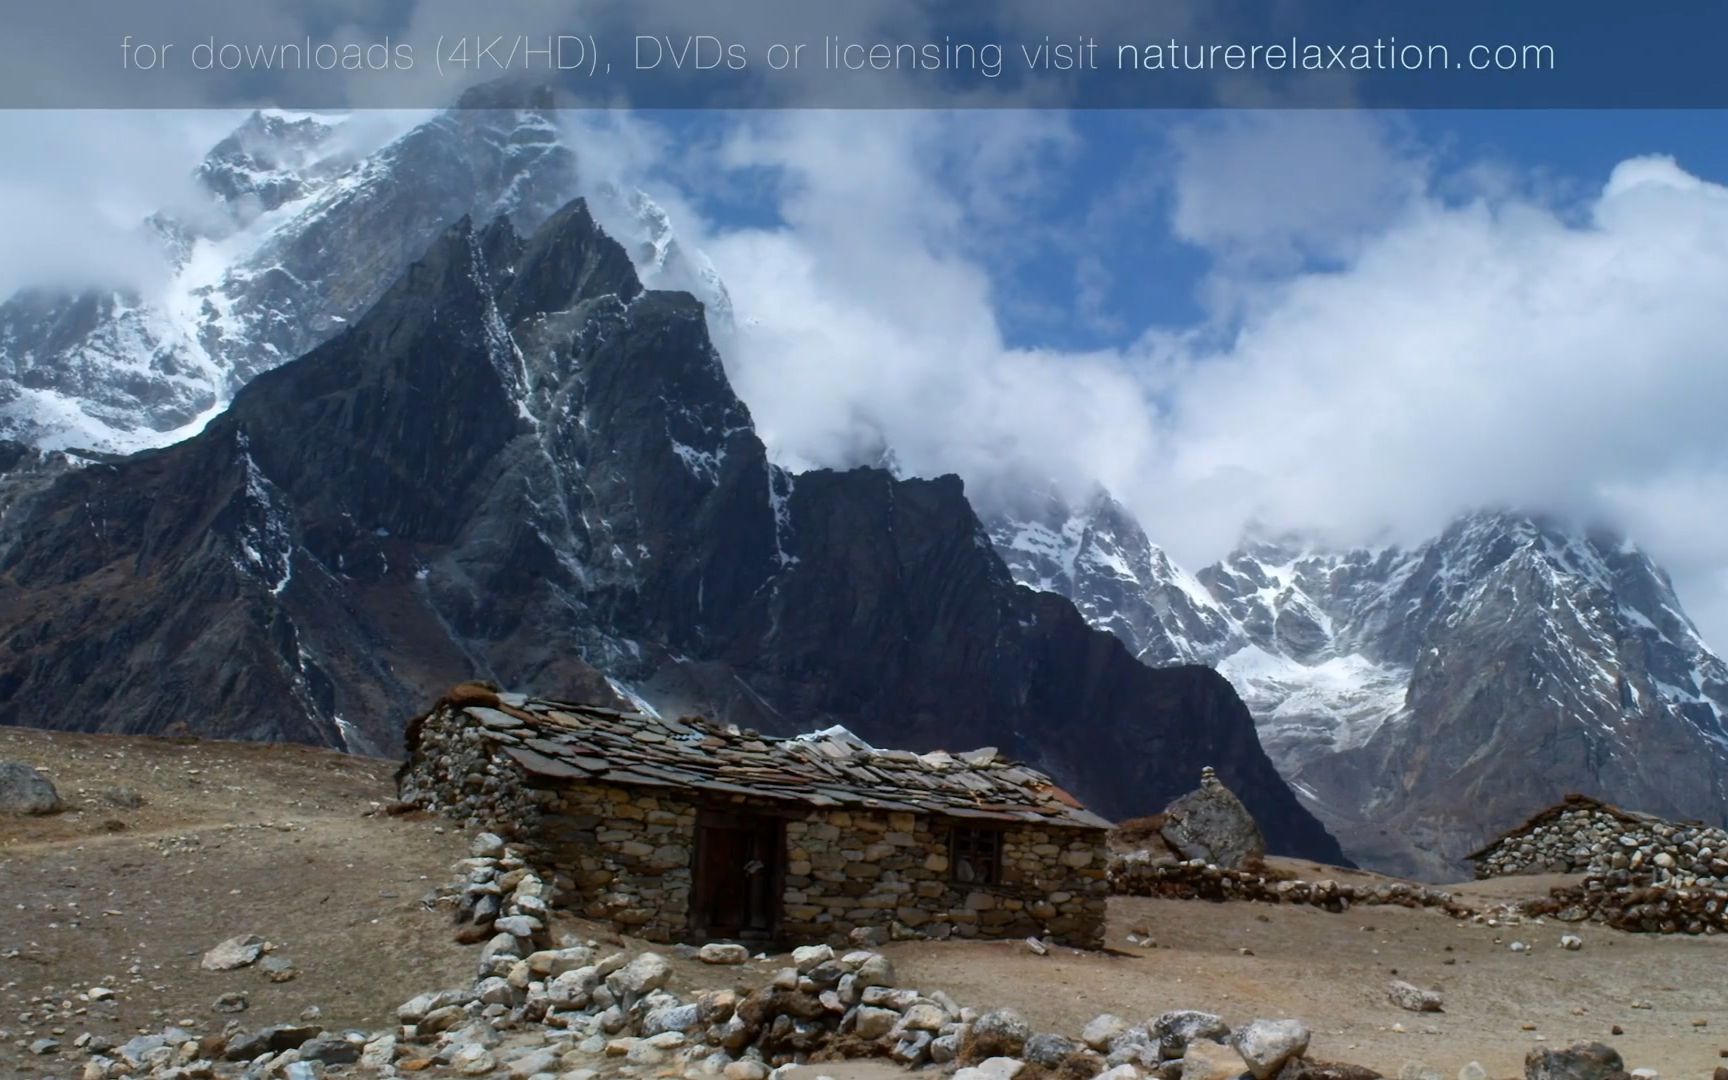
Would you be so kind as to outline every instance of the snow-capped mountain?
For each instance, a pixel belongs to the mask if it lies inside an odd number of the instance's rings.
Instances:
[[[1018,588],[992,548],[957,478],[901,479],[880,468],[790,474],[772,464],[725,372],[700,305],[686,293],[646,291],[627,253],[577,200],[525,234],[508,219],[453,224],[346,330],[297,359],[259,374],[198,434],[170,447],[107,460],[0,444],[0,695],[0,724],[303,741],[398,750],[404,722],[455,681],[476,676],[550,696],[610,693],[592,665],[662,711],[696,711],[785,735],[839,723],[875,744],[920,749],[990,745],[1041,768],[1102,813],[1126,817],[1160,809],[1210,764],[1256,813],[1274,850],[1338,861],[1338,844],[1299,803],[1260,746],[1246,708],[1224,678],[1204,667],[1150,669],[1059,597]]]
[[[1728,667],[1703,643],[1662,571],[1634,546],[1605,534],[1511,512],[1470,514],[1424,545],[1335,551],[1288,538],[1257,539],[1192,577],[1182,573],[1109,496],[1099,495],[1078,512],[1052,500],[1038,517],[1014,515],[996,520],[991,537],[1021,583],[1070,596],[1091,622],[1116,634],[1148,663],[1195,661],[1216,666],[1241,692],[1280,771],[1359,862],[1384,869],[1447,878],[1480,840],[1573,790],[1666,815],[1728,821]]]
[[[436,237],[465,215],[484,222],[501,215],[530,230],[580,189],[579,154],[562,139],[547,89],[506,82],[475,88],[457,105],[371,153],[360,153],[343,117],[259,111],[213,148],[194,172],[207,204],[154,215],[140,227],[160,245],[160,278],[123,290],[28,290],[0,304],[0,435],[48,448],[76,446],[121,452],[171,443],[197,431],[252,378],[332,337],[368,307]],[[707,259],[680,246],[664,211],[644,194],[610,189],[600,200],[618,204],[608,218],[653,284],[692,290],[722,320],[730,318],[730,301]]]
[[[1026,497],[1019,507],[991,518],[990,539],[1020,584],[1069,597],[1091,624],[1115,633],[1139,659],[1152,666],[1192,663],[1215,664],[1239,637],[1239,630],[1199,580],[1183,570],[1149,539],[1128,511],[1105,492],[1097,492],[1081,509],[1071,510],[1061,495],[1052,491]]]

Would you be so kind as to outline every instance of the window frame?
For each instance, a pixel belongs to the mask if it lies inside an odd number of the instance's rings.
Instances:
[[[948,879],[951,884],[990,887],[1002,884],[1004,832],[1001,828],[969,824],[949,824],[947,842],[948,860]],[[982,859],[984,873],[975,873],[974,879],[966,880],[959,876],[963,858],[976,870]]]

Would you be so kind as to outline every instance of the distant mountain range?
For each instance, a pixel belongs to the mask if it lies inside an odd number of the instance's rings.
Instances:
[[[1364,866],[1439,879],[1458,874],[1461,858],[1492,834],[1574,790],[1670,817],[1728,819],[1728,667],[1702,641],[1665,576],[1640,550],[1616,537],[1517,513],[1483,512],[1462,518],[1433,540],[1410,548],[1325,549],[1290,537],[1257,539],[1193,575],[1176,566],[1120,504],[1101,492],[1077,509],[1050,495],[990,521],[991,538],[1019,582],[1069,597],[1093,625],[1109,630],[1149,664],[1198,663],[1214,666],[1231,680],[1256,718],[1262,742],[1303,800]]]

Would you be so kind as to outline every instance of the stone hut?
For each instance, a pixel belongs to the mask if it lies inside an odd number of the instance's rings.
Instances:
[[[1640,849],[1658,849],[1678,830],[1697,827],[1668,822],[1656,816],[1625,810],[1585,795],[1571,794],[1466,857],[1474,866],[1477,879],[1522,874],[1604,872],[1614,869],[1641,869]]]
[[[932,937],[1048,937],[1077,947],[1102,947],[1107,893],[1107,823],[1039,773],[985,749],[962,754],[878,750],[841,728],[793,738],[775,738],[695,719],[674,719],[487,691],[469,683],[410,724],[400,782],[403,800],[505,836],[529,849],[540,873],[555,883],[561,906],[656,941],[753,940],[796,943],[843,940],[853,929],[903,927]]]

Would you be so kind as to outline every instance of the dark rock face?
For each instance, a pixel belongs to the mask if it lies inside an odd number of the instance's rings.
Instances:
[[[18,762],[0,762],[0,814],[44,815],[58,812],[62,807],[62,802],[53,784],[35,768]]]
[[[1266,853],[1265,841],[1256,822],[1241,800],[1217,779],[1212,768],[1204,769],[1200,787],[1178,798],[1165,811],[1161,835],[1170,848],[1185,859],[1200,859],[1219,866],[1239,868],[1251,859],[1262,858]]]
[[[145,733],[183,726],[204,734],[397,749],[402,722],[448,685],[468,676],[547,695],[592,692],[601,668],[667,708],[698,708],[776,733],[842,722],[876,743],[920,749],[991,744],[1044,769],[1106,816],[1146,813],[1179,794],[1178,780],[1210,762],[1244,796],[1277,850],[1337,861],[1338,848],[1276,776],[1241,702],[1218,674],[1200,667],[1148,670],[1059,598],[1015,586],[954,478],[901,481],[877,469],[790,475],[770,464],[708,338],[701,307],[686,294],[643,292],[625,254],[576,202],[524,239],[507,224],[454,227],[353,326],[299,360],[257,376],[201,435],[169,448],[73,468],[24,465],[0,478],[8,506],[0,557],[0,722]]]

